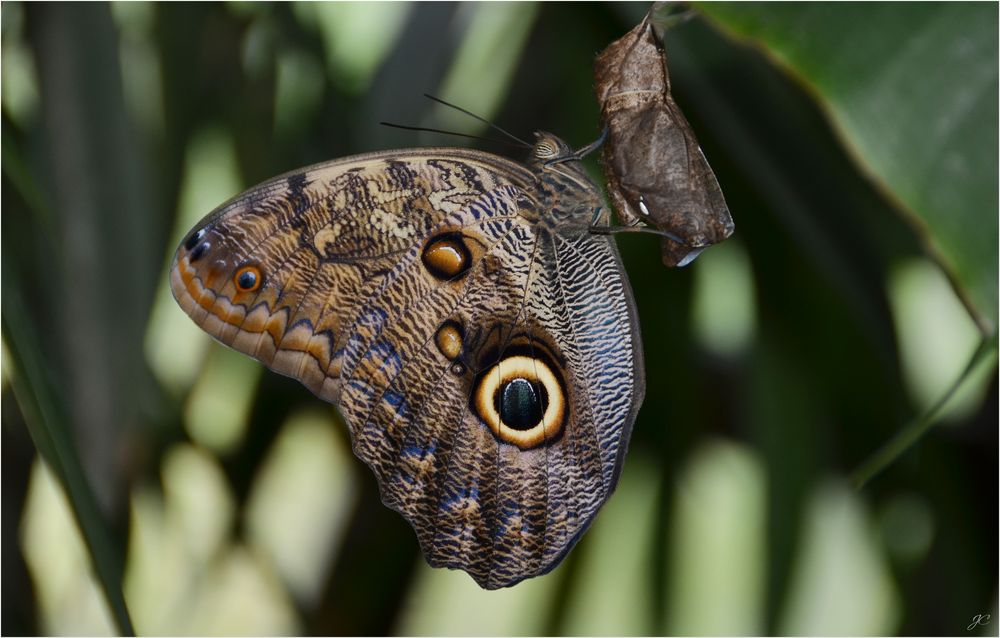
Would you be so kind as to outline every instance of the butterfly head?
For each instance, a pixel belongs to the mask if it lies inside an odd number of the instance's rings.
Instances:
[[[591,222],[595,208],[601,206],[602,202],[599,190],[589,176],[580,160],[597,144],[592,144],[576,152],[565,142],[553,134],[545,132],[535,132],[536,140],[527,163],[533,170],[539,179],[547,212],[546,218],[553,224],[562,225],[568,222],[586,225]]]
[[[573,158],[574,153],[571,147],[565,142],[553,134],[545,132],[535,132],[536,141],[530,152],[529,163],[546,165],[551,163],[564,161]]]

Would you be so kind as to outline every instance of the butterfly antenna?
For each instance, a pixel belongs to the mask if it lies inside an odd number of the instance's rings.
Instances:
[[[457,136],[513,146],[520,146],[520,144],[514,144],[506,140],[485,137],[462,133],[426,127],[409,126],[382,121],[378,124],[389,127],[406,130],[430,132],[448,135]]]
[[[424,96],[429,99],[443,105],[454,109],[488,125],[488,126],[514,140],[526,148],[532,148],[532,145],[520,139],[504,129],[480,116],[454,104],[448,102],[444,100],[425,93]]]

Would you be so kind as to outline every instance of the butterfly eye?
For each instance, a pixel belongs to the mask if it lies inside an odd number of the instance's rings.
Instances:
[[[543,160],[551,159],[558,156],[559,151],[553,141],[548,139],[543,139],[542,141],[538,142],[534,148],[533,153],[536,158]]]
[[[260,271],[256,266],[244,266],[237,271],[234,277],[234,282],[239,292],[252,292],[258,289],[262,279]]]

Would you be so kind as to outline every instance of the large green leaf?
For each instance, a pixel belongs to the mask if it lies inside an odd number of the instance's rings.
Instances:
[[[998,142],[997,4],[991,3],[704,3],[698,7],[733,33],[756,42],[809,86],[858,162],[915,223],[931,253],[942,263],[984,335],[994,332],[997,318]]]

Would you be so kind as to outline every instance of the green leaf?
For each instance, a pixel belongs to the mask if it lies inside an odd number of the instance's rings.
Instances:
[[[937,423],[942,412],[955,395],[979,369],[988,364],[992,368],[996,366],[997,341],[995,334],[992,338],[982,340],[970,358],[966,367],[952,385],[937,402],[918,417],[906,425],[852,473],[850,478],[855,488],[860,489],[909,449],[932,427]]]
[[[940,262],[984,336],[993,334],[997,323],[998,139],[997,4],[982,3],[704,3],[698,8],[736,35],[752,40],[802,81],[823,108],[857,162],[914,223],[930,254]]]
[[[4,284],[7,300],[2,317],[3,342],[8,346],[16,371],[12,378],[14,392],[34,442],[45,461],[58,477],[72,505],[74,515],[93,562],[93,568],[122,635],[135,636],[134,630],[123,594],[123,557],[101,512],[83,469],[71,433],[65,405],[54,387],[45,363],[40,356],[39,336],[26,312],[24,301],[18,286],[13,280],[5,279]],[[12,269],[6,264],[5,273]]]

